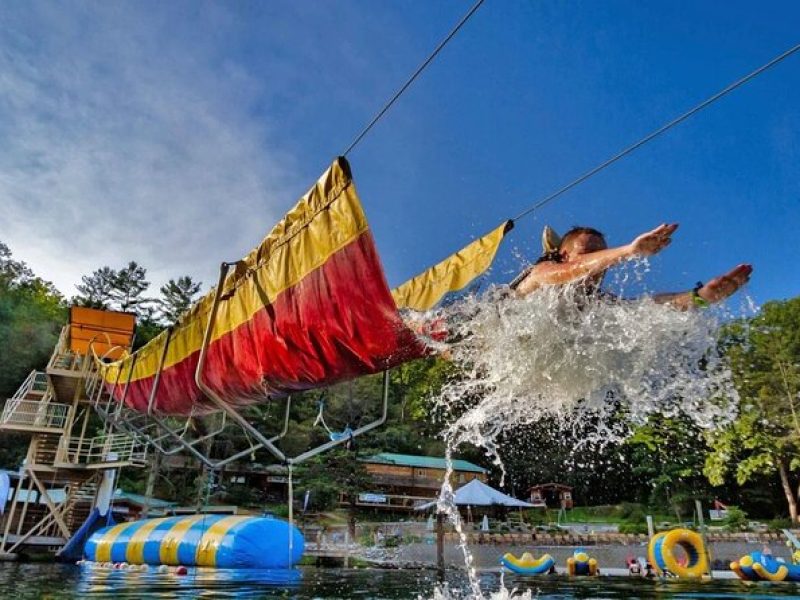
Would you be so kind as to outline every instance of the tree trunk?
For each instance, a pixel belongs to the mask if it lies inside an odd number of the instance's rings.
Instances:
[[[146,483],[145,496],[147,502],[143,508],[140,518],[146,518],[148,514],[155,486],[160,473],[161,463],[161,453],[153,453],[150,463],[150,470],[148,474],[148,478]]]
[[[797,523],[798,517],[797,500],[792,489],[789,479],[789,474],[785,460],[782,458],[777,461],[778,469],[782,486],[789,508],[790,518],[793,523]]]
[[[357,497],[357,493],[354,489],[350,497],[348,516],[348,525],[349,533],[351,541],[355,541],[356,537],[356,515],[357,507],[356,503]]]

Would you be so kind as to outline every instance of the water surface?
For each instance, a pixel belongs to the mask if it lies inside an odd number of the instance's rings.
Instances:
[[[83,568],[71,565],[48,564],[0,563],[0,582],[3,598],[25,599],[54,598],[236,598],[324,600],[358,599],[432,599],[437,583],[436,572],[427,570],[333,569],[306,568],[293,571],[232,571],[194,570],[184,577],[150,571],[146,573]],[[545,599],[598,598],[656,598],[660,599],[687,598],[748,598],[800,597],[800,586],[793,584],[748,584],[734,580],[704,582],[654,581],[621,577],[605,577],[594,579],[572,579],[562,576],[531,578],[505,576],[504,582],[507,589],[517,588],[517,593],[530,590],[532,597]],[[479,577],[481,589],[487,598],[502,589],[499,573],[482,572]],[[460,572],[452,571],[447,576],[449,591],[444,598],[463,598],[456,590],[469,588],[467,578]]]

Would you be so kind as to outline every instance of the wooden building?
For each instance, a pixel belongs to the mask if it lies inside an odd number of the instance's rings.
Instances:
[[[572,487],[564,484],[554,483],[536,484],[530,488],[530,502],[539,507],[554,507],[567,509],[571,509],[573,506]]]
[[[356,504],[360,506],[388,510],[412,510],[417,505],[436,498],[443,482],[446,470],[446,462],[444,458],[388,453],[380,453],[362,461],[372,480],[372,488],[359,494]],[[474,479],[485,482],[487,478],[486,469],[464,460],[453,460],[452,486],[458,487]],[[343,497],[341,502],[345,504],[347,499]]]

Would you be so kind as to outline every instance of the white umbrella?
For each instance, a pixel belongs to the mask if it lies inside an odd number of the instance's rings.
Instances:
[[[489,531],[489,522],[488,515],[484,514],[481,525],[481,531]]]

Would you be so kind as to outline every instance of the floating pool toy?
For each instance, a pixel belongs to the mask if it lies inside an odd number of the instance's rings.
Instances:
[[[594,576],[598,574],[598,564],[596,559],[590,557],[584,548],[579,548],[575,550],[572,557],[567,558],[567,571],[570,576]]]
[[[262,517],[211,515],[194,515],[189,516],[148,519],[123,523],[98,530],[87,540],[84,550],[84,559],[97,563],[117,563],[159,565],[251,569],[276,569],[289,568],[301,559],[304,548],[303,536],[297,528],[282,520]],[[291,554],[289,547],[290,535],[292,542]]]
[[[526,552],[519,559],[510,553],[506,553],[501,559],[501,563],[504,567],[517,574],[532,575],[536,575],[545,574],[551,571],[555,565],[554,559],[549,554],[545,554],[536,560],[530,553]]]
[[[730,564],[731,570],[735,572],[740,579],[748,581],[766,581],[779,582],[783,581],[800,582],[800,565],[790,564],[785,562],[770,555],[765,555],[760,552],[753,552],[742,557],[739,561],[735,561]]]
[[[702,578],[709,570],[707,556],[703,539],[697,532],[681,528],[655,534],[651,539],[648,549],[648,557],[650,561],[660,576],[669,574],[681,578]],[[686,555],[685,565],[679,560],[675,551],[680,547]]]

